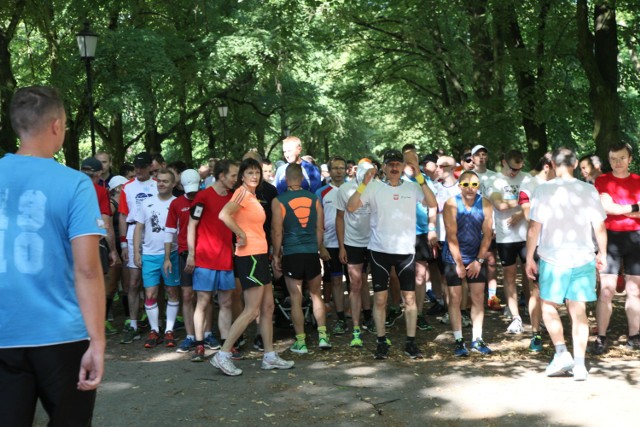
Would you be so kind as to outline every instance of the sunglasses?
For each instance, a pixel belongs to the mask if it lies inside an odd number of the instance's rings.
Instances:
[[[474,160],[470,157],[467,157],[463,160],[467,163],[472,163],[473,161]]]
[[[507,165],[511,171],[516,172],[518,172],[522,170],[522,166],[521,168],[516,168],[512,167],[508,162]]]
[[[466,182],[458,184],[462,187],[468,188],[469,187],[474,188],[478,188],[480,184],[478,183],[480,182]]]

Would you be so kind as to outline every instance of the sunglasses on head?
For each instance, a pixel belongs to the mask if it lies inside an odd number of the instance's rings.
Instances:
[[[469,187],[474,188],[478,188],[480,184],[478,183],[480,182],[466,182],[458,184],[462,187],[466,187],[465,188]]]

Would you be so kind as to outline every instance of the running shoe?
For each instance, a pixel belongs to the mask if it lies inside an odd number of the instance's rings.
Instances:
[[[386,327],[390,327],[394,325],[395,321],[403,317],[403,312],[400,308],[391,307],[387,310],[385,324]]]
[[[164,335],[164,338],[165,346],[171,348],[176,347],[176,342],[173,331],[166,331]]]
[[[195,341],[193,338],[187,337],[180,344],[176,351],[179,353],[188,353],[191,349],[195,348]]]
[[[469,353],[464,342],[463,338],[458,338],[455,343],[454,354],[457,357],[465,357],[469,355]]]
[[[442,304],[435,302],[426,312],[426,314],[430,316],[436,316],[441,315],[447,312],[447,311],[446,307]]]
[[[378,342],[374,356],[374,358],[380,360],[387,359],[389,354],[389,345],[386,341],[384,342]]]
[[[582,366],[574,366],[572,370],[573,376],[574,381],[583,381],[587,380],[588,376],[588,372],[585,366],[581,365]]]
[[[433,290],[432,289],[428,289],[426,292],[426,300],[427,300],[432,303],[436,303],[437,302],[437,298],[433,292]]]
[[[521,318],[519,317],[514,317],[512,321],[508,327],[506,332],[509,334],[520,334],[524,331]]]
[[[214,350],[218,350],[222,347],[220,343],[213,334],[210,335],[204,338],[204,345],[207,349]]]
[[[600,355],[605,353],[607,350],[607,340],[606,336],[597,336],[594,342],[592,353],[596,355]]]
[[[488,299],[488,300],[487,304],[489,309],[493,311],[502,311],[501,300],[495,295]]]
[[[535,352],[540,352],[543,350],[542,339],[541,335],[540,334],[536,334],[532,336],[529,348],[530,351]]]
[[[148,339],[145,341],[144,346],[146,348],[155,348],[158,344],[162,342],[162,340],[160,336],[157,331],[153,330],[152,329],[148,336]]]
[[[363,342],[360,335],[361,335],[360,329],[354,329],[354,330],[352,334],[352,339],[350,343],[350,347],[354,347],[361,348],[363,347]]]
[[[417,328],[423,331],[428,331],[433,329],[433,327],[427,323],[425,316],[421,315],[419,315],[417,319],[417,325],[416,323]]]
[[[484,342],[481,338],[472,342],[471,346],[471,350],[475,352],[480,353],[484,355],[488,355],[492,353],[492,351]]]
[[[205,350],[204,345],[196,345],[194,353],[192,357],[191,356],[191,361],[194,362],[203,362],[205,359]]]
[[[345,321],[341,320],[337,320],[335,323],[334,328],[333,326],[332,334],[337,335],[341,335],[346,333],[347,331],[347,326]]]
[[[370,320],[365,320],[362,324],[362,329],[363,329],[374,334],[376,333],[376,328],[375,323],[373,319],[368,319]]]
[[[275,358],[268,360],[264,356],[261,364],[261,369],[268,370],[278,369],[283,370],[290,369],[294,367],[295,361],[287,361],[279,357],[279,356],[276,352]]]
[[[120,342],[122,344],[129,344],[131,343],[135,340],[140,340],[141,338],[141,334],[139,330],[134,329],[130,326],[129,326],[125,328],[123,335]]]
[[[332,345],[329,340],[328,336],[324,335],[326,336],[320,336],[319,339],[318,347],[323,350],[331,349],[332,347]]]
[[[105,320],[105,335],[107,336],[111,336],[117,334],[118,332],[117,328],[115,328],[109,320]]]
[[[264,344],[261,335],[256,335],[255,339],[254,337],[253,348],[261,352],[264,352]]]
[[[295,353],[302,354],[306,354],[309,352],[305,341],[295,341],[293,345],[290,348],[291,351]]]
[[[472,325],[472,321],[468,313],[466,312],[462,312],[461,315],[461,321],[462,327],[471,327]]]
[[[222,357],[221,352],[217,352],[210,360],[210,364],[216,368],[221,370],[225,374],[229,376],[237,376],[242,374],[242,370],[236,367],[231,359],[232,358],[228,358]]]
[[[421,359],[424,357],[420,350],[414,341],[410,341],[412,342],[407,342],[405,345],[405,354],[411,358],[412,359]]]
[[[574,366],[574,362],[570,352],[566,351],[559,354],[555,354],[553,359],[547,367],[545,371],[546,376],[551,377],[557,376],[561,376],[566,374],[572,370]]]
[[[231,350],[231,359],[236,361],[244,359],[243,353],[241,351],[238,347],[234,346]]]
[[[450,323],[449,315],[447,311],[442,317],[441,316],[440,323],[447,325]]]
[[[240,348],[246,344],[246,338],[244,332],[237,340],[234,345],[236,347]]]
[[[143,329],[149,327],[148,317],[147,316],[146,312],[143,312],[138,323],[138,327],[139,329]]]

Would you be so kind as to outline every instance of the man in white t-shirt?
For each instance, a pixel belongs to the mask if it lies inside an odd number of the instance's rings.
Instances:
[[[586,302],[596,300],[596,267],[600,270],[606,268],[607,252],[607,235],[604,223],[606,215],[595,188],[574,178],[573,173],[578,163],[575,154],[567,148],[557,148],[552,155],[557,178],[539,185],[534,191],[531,205],[530,222],[527,239],[526,274],[534,281],[539,274],[540,294],[543,304],[543,318],[556,351],[553,359],[546,369],[546,376],[560,376],[573,371],[574,381],[586,380],[588,374],[584,363],[589,332],[586,310]],[[573,358],[566,348],[561,320],[556,308],[565,301],[572,320]],[[592,239],[592,229],[595,234],[598,246],[597,256]],[[534,259],[536,245],[540,261],[538,266]]]
[[[120,215],[119,219],[120,223],[119,230],[121,234],[120,238],[123,258],[129,271],[129,283],[124,286],[127,293],[130,316],[130,324],[126,325],[120,343],[128,344],[141,338],[138,328],[139,297],[141,272],[134,262],[133,236],[135,227],[135,215],[140,205],[148,198],[156,195],[158,191],[156,181],[151,178],[150,168],[152,161],[151,155],[146,152],[141,152],[135,158],[133,162],[135,169],[135,178],[124,184],[122,188],[118,208]]]
[[[497,248],[503,269],[504,277],[504,291],[513,320],[507,329],[507,333],[519,334],[523,332],[522,320],[519,314],[517,296],[516,279],[517,269],[516,264],[518,256],[524,264],[526,256],[526,243],[527,223],[524,219],[524,214],[521,207],[518,203],[518,198],[520,186],[525,180],[532,178],[529,174],[521,171],[524,166],[524,155],[518,150],[511,150],[505,154],[502,163],[502,171],[494,176],[487,190],[487,194],[494,207],[494,212]]]
[[[415,342],[417,311],[415,296],[415,254],[416,202],[423,199],[430,212],[435,213],[437,203],[433,194],[419,170],[417,163],[408,162],[414,169],[417,183],[401,180],[405,165],[403,154],[396,150],[390,150],[384,154],[384,173],[388,179],[386,183],[372,180],[377,170],[369,169],[357,190],[348,201],[347,210],[353,212],[368,203],[371,210],[371,236],[368,246],[371,264],[375,303],[374,314],[377,336],[376,359],[384,359],[388,357],[390,342],[386,336],[385,326],[386,308],[391,267],[395,267],[400,283],[400,287],[405,306],[404,313],[407,331],[405,353],[413,359],[424,357]],[[434,231],[429,231],[429,240],[432,245],[437,245],[437,237]],[[431,230],[435,229],[435,215],[430,215],[429,226]]]
[[[153,348],[163,341],[159,334],[159,310],[157,302],[160,282],[163,278],[168,297],[166,312],[166,325],[164,339],[166,347],[175,347],[176,343],[173,333],[174,326],[179,307],[179,296],[180,274],[178,269],[173,268],[170,273],[164,269],[165,242],[165,226],[170,204],[175,198],[172,194],[175,183],[175,177],[172,172],[165,168],[160,168],[157,173],[157,184],[158,194],[145,200],[136,211],[135,218],[136,224],[134,234],[134,262],[137,267],[142,269],[142,278],[145,294],[145,308],[149,321],[151,331],[144,345],[147,348]],[[177,240],[174,239],[171,252],[172,264],[178,266]]]
[[[347,211],[346,207],[349,199],[355,193],[367,170],[375,168],[369,159],[361,159],[357,166],[355,178],[340,187],[335,203],[336,211],[336,235],[339,246],[339,258],[342,263],[346,264],[350,280],[349,298],[353,325],[353,336],[350,343],[351,347],[362,347],[363,343],[360,334],[360,313],[361,308],[365,317],[361,328],[372,331],[376,331],[373,323],[370,297],[365,264],[367,257],[367,246],[369,242],[371,232],[370,221],[370,210],[368,204],[362,206],[353,212]]]

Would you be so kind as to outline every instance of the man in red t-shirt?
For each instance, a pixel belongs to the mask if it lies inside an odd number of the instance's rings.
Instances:
[[[608,240],[607,247],[607,268],[600,273],[600,290],[596,314],[598,331],[593,350],[594,354],[603,354],[607,348],[606,332],[608,328],[612,310],[612,299],[615,294],[618,276],[623,268],[625,276],[626,302],[625,306],[629,328],[627,346],[631,349],[640,349],[640,252],[638,248],[640,241],[640,211],[638,203],[640,199],[640,176],[629,172],[629,166],[632,160],[632,147],[627,144],[617,144],[610,147],[608,157],[613,172],[601,175],[596,179],[595,184],[607,215],[605,222]]]
[[[196,341],[196,349],[191,361],[204,362],[204,346],[215,350],[221,347],[213,335],[210,325],[210,309],[213,292],[217,292],[219,305],[218,326],[222,340],[226,339],[232,320],[231,306],[232,302],[232,293],[235,288],[235,281],[233,273],[233,248],[232,233],[218,217],[221,210],[232,197],[232,190],[236,184],[239,167],[237,163],[226,160],[217,161],[214,168],[215,183],[195,196],[188,228],[188,255],[186,263],[186,272],[193,272],[193,289],[196,293],[197,302],[194,314],[194,325]]]
[[[190,212],[199,189],[200,179],[199,173],[193,169],[188,169],[182,172],[180,178],[185,194],[175,199],[170,205],[165,228],[165,256],[164,267],[165,271],[170,271],[174,268],[178,268],[180,273],[182,292],[182,309],[187,336],[178,347],[177,352],[184,353],[188,352],[195,347],[194,314],[194,306],[193,275],[185,270],[188,254],[188,228]],[[172,265],[170,257],[173,239],[176,232],[178,236],[178,243],[179,265]]]

